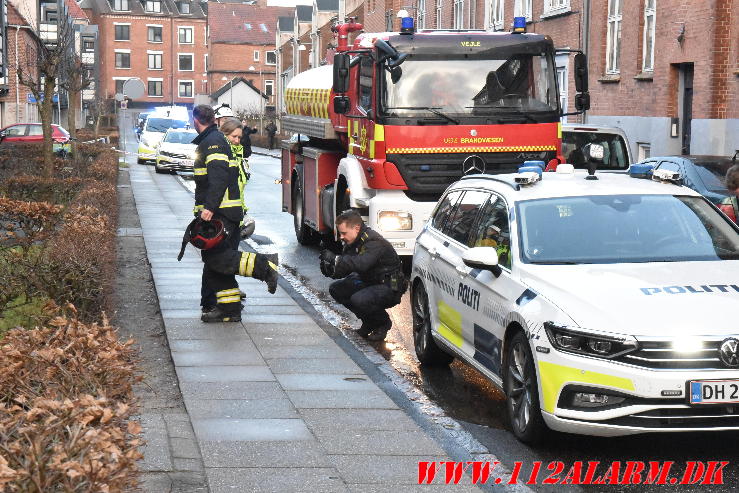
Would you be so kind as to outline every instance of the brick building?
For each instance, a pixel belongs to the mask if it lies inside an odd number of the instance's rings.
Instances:
[[[292,15],[294,9],[290,7],[272,7],[231,3],[210,3],[208,9],[208,26],[210,38],[208,76],[210,93],[215,92],[239,76],[248,80],[263,93],[268,96],[267,109],[275,104],[275,88],[277,59],[275,49],[275,42],[278,23],[278,17]]]
[[[135,77],[141,79],[146,89],[145,94],[140,100],[132,102],[131,106],[147,107],[157,104],[171,104],[192,105],[197,94],[208,94],[209,88],[206,71],[208,49],[206,4],[192,0],[84,0],[82,6],[99,29],[100,45],[100,90],[103,98],[112,98],[117,92],[121,92],[123,84],[127,79]]]
[[[28,88],[18,83],[16,67],[21,66],[33,68],[38,40],[37,27],[38,13],[32,0],[10,0],[5,3],[2,30],[3,64],[2,81],[0,88],[0,127],[22,122],[37,121],[37,113],[34,105],[28,102],[28,98],[31,92]]]

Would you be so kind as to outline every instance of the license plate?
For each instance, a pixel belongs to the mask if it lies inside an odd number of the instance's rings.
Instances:
[[[181,161],[182,165],[192,167],[194,166],[194,160],[188,159],[186,159]]]
[[[703,381],[689,381],[690,395],[689,393],[690,404],[708,404],[731,403],[739,402],[739,380],[707,380]]]

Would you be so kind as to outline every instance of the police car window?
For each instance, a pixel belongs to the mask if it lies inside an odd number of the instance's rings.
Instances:
[[[443,198],[437,207],[432,220],[432,225],[436,230],[442,231],[446,221],[453,209],[454,205],[461,194],[461,191],[452,191]]]
[[[668,170],[669,171],[680,172],[680,165],[676,163],[669,161],[662,161],[658,167],[658,169]]]
[[[605,195],[594,196],[566,197],[525,201],[517,204],[519,221],[521,256],[523,262],[549,264],[663,262],[686,261],[708,261],[739,258],[739,235],[736,228],[701,197],[683,197],[667,195]]]
[[[480,210],[490,196],[489,192],[474,191],[470,190],[465,192],[457,204],[453,214],[444,226],[443,232],[451,238],[467,246],[471,230],[476,221]]]
[[[507,205],[503,199],[493,195],[488,201],[482,209],[476,231],[472,238],[470,246],[479,247],[492,247],[496,249],[499,259],[499,265],[510,268],[511,264],[510,253],[510,230],[508,216]]]

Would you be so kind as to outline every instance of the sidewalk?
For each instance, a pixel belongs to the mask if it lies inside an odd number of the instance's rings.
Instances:
[[[182,263],[176,260],[184,229],[192,217],[193,196],[169,175],[156,175],[152,167],[133,164],[128,171],[177,378],[203,463],[210,492],[260,492],[409,491],[472,490],[468,481],[458,486],[417,486],[417,461],[451,461],[442,447],[425,432],[352,360],[337,342],[340,334],[331,336],[314,322],[282,286],[271,296],[262,282],[239,277],[239,285],[248,295],[241,323],[209,324],[200,323],[199,296],[202,265],[198,252],[189,245]],[[170,444],[174,456],[178,455],[177,443]]]

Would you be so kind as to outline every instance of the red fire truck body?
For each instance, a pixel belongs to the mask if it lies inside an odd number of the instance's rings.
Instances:
[[[281,120],[284,130],[311,138],[282,142],[282,209],[293,214],[297,238],[303,244],[315,241],[320,234],[333,234],[335,215],[351,207],[363,214],[368,225],[385,236],[401,255],[412,255],[416,238],[445,189],[465,174],[513,172],[526,160],[552,161],[561,158],[561,111],[555,73],[553,41],[548,37],[535,34],[474,31],[422,31],[411,33],[365,33],[358,35],[351,47],[342,45],[342,36],[362,25],[349,23],[339,26],[339,49],[334,65],[324,65],[296,75],[288,84],[285,95],[286,113]]]

